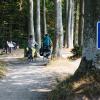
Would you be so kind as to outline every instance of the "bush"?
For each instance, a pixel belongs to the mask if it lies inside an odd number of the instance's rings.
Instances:
[[[81,56],[82,54],[82,47],[76,46],[72,49],[71,53],[72,52],[74,55],[75,56]]]

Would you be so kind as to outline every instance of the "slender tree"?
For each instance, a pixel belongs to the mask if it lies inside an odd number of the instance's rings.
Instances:
[[[65,9],[66,13],[65,11],[66,15],[66,27],[65,25],[66,29],[64,40],[64,47],[67,47],[68,49],[68,22],[69,10],[69,0],[65,0],[65,7],[66,11]]]
[[[73,39],[74,35],[74,0],[72,0],[72,8],[71,17],[72,15],[71,20],[71,34],[72,32],[71,37],[71,42],[72,44],[70,46],[72,49],[74,45],[73,43],[74,37]]]
[[[36,22],[37,26],[36,29],[37,27],[36,32],[36,40],[40,47],[41,47],[41,32],[40,19],[40,0],[35,1],[37,2],[37,17]]]
[[[47,34],[47,30],[46,17],[46,0],[43,0],[43,13],[44,25],[44,34]]]
[[[68,14],[69,12],[68,17],[68,42],[67,40],[68,44],[68,48],[73,48],[73,39],[74,25],[74,0],[69,0],[69,9]]]
[[[75,21],[74,19],[74,46],[78,46],[78,32],[79,24],[78,26],[79,22],[79,16],[80,18],[79,13],[79,0],[75,0],[75,2],[74,0],[75,4],[74,13],[75,11],[74,17]]]
[[[80,0],[79,5],[80,5],[79,9],[80,7],[79,12],[79,26],[78,35],[79,39],[78,37],[78,42],[79,46],[82,46],[83,44],[83,36],[84,24],[84,0]]]
[[[35,40],[34,33],[34,27],[33,14],[33,0],[29,0],[29,34],[32,35]]]
[[[62,18],[62,5],[60,4],[62,4],[61,0],[55,0],[55,4],[56,18],[56,27],[55,25],[56,29],[55,35],[54,48],[55,56],[61,57],[61,50],[63,46],[63,31]]]

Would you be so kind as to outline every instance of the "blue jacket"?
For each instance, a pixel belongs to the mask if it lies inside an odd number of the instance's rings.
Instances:
[[[52,42],[50,37],[48,36],[44,36],[43,41],[43,46],[51,46]]]

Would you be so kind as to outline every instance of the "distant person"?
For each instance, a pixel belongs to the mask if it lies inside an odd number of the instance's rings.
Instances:
[[[2,54],[3,53],[5,52],[7,55],[8,47],[7,42],[4,42]]]
[[[40,54],[42,57],[42,55],[48,58],[48,57],[51,53],[51,49],[52,41],[49,35],[50,34],[45,34],[43,38],[43,41],[42,46],[40,50]]]
[[[17,45],[16,42],[12,42],[13,45],[15,46],[13,47],[15,51],[17,49]]]
[[[14,48],[13,42],[11,41],[7,41],[8,49],[9,53],[11,53],[12,49],[13,48]]]
[[[38,43],[34,40],[32,35],[30,35],[28,39],[28,46],[29,48],[33,48],[34,47],[35,48],[37,44],[38,46]]]
[[[45,34],[43,38],[43,47],[45,47],[45,46],[49,48],[51,48],[52,42],[51,38],[50,38],[49,34]]]
[[[29,35],[28,42],[28,59],[33,60],[33,56],[36,51],[36,47],[38,46],[37,42],[34,40],[32,35]]]
[[[8,47],[7,42],[5,40],[4,44],[3,53],[4,51],[7,55]]]

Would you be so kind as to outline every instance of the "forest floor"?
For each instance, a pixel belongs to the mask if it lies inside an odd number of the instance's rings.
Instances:
[[[57,60],[53,61],[51,61],[48,65],[44,66],[44,63],[43,58],[37,58],[35,62],[31,63],[29,63],[25,60],[21,59],[23,58],[23,50],[18,50],[18,51],[13,53],[9,55],[5,55],[0,57],[0,60],[5,61],[7,64],[7,71],[8,69],[6,76],[2,79],[0,81],[0,100],[49,100],[45,97],[47,97],[49,91],[50,91],[54,88],[57,83],[57,79],[62,80],[68,76],[68,75],[72,75],[78,67],[81,59],[76,59],[78,60],[71,61],[66,58],[71,55],[73,55],[68,51],[70,50],[63,50],[63,55],[62,59]]]

